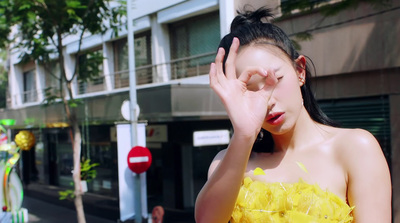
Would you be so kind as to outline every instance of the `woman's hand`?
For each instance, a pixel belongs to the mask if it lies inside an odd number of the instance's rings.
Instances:
[[[221,99],[223,103],[234,128],[236,134],[254,137],[258,134],[266,117],[268,109],[268,102],[277,83],[277,79],[274,73],[266,70],[261,67],[248,67],[237,77],[235,64],[238,53],[238,49],[240,44],[238,39],[234,38],[230,48],[230,52],[226,61],[225,67],[226,75],[223,71],[223,60],[225,53],[223,48],[219,49],[214,63],[211,64],[210,71],[210,86],[217,94]],[[262,77],[263,85],[260,89],[249,90],[248,85],[250,80],[254,75],[258,75]]]

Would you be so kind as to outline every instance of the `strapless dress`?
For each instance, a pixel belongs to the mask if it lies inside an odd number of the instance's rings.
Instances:
[[[333,193],[322,189],[317,184],[311,185],[301,179],[295,183],[269,183],[254,181],[248,176],[243,181],[230,221],[232,223],[324,223],[348,223],[353,221],[352,211],[355,207],[351,207],[339,197]],[[261,171],[258,167],[256,171]]]

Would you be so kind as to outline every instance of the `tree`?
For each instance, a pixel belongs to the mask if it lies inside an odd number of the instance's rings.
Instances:
[[[81,44],[83,39],[86,34],[105,34],[107,30],[113,30],[117,32],[124,17],[126,12],[124,3],[120,1],[104,0],[0,0],[0,47],[10,46],[19,50],[22,62],[32,61],[36,61],[42,65],[47,71],[51,71],[49,64],[54,61],[51,60],[55,55],[60,71],[59,75],[52,73],[53,77],[57,79],[59,86],[56,93],[47,88],[45,104],[58,102],[62,102],[73,134],[73,154],[74,166],[73,177],[75,198],[74,201],[77,213],[78,222],[81,223],[85,222],[82,199],[82,193],[80,189],[81,175],[80,171],[81,147],[81,134],[76,114],[76,107],[79,101],[74,99],[72,91],[72,82],[76,78],[81,81],[88,81],[99,75],[99,65],[102,61],[103,57],[96,54],[88,55],[84,61],[84,65],[76,63],[73,74],[67,75],[65,67],[65,60],[63,52],[63,41],[66,37],[75,36],[78,42],[78,50],[75,61],[79,61],[79,56],[81,52]],[[11,35],[11,27],[17,27],[18,33]]]

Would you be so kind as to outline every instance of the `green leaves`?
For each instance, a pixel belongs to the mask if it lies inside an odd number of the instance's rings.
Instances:
[[[61,191],[58,192],[60,197],[59,196],[59,200],[70,200],[74,199],[75,195],[73,190],[67,189],[69,190]]]
[[[46,107],[53,104],[57,103],[61,101],[61,97],[57,94],[58,89],[54,89],[54,87],[48,87],[44,89],[44,97],[45,95],[43,102],[42,100],[42,104],[45,108]]]
[[[81,99],[72,99],[68,101],[68,105],[72,108],[75,108],[82,104],[83,104],[83,100]]]
[[[103,52],[102,50],[98,50],[96,51],[92,51],[85,54],[80,55],[78,61],[79,65],[78,66],[78,80],[86,82],[95,80],[98,77],[103,73],[103,69],[102,65],[105,58],[103,56]]]
[[[94,169],[94,167],[101,165],[98,163],[91,163],[91,160],[89,159],[87,159],[81,163],[81,180],[85,180],[88,182],[89,182],[96,178],[97,174],[97,170]]]
[[[93,169],[101,164],[97,163],[91,163],[91,159],[87,159],[82,162],[81,163],[81,180],[84,181],[89,182],[96,178],[97,174],[97,170]],[[60,200],[69,199],[74,199],[75,195],[74,191],[70,189],[66,189],[68,190],[60,191],[58,192],[60,197],[59,198]],[[70,185],[73,186],[73,184],[71,181]]]

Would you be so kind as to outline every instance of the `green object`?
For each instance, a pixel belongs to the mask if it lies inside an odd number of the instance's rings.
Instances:
[[[0,121],[2,125],[11,126],[15,125],[16,120],[14,119],[1,119]]]

